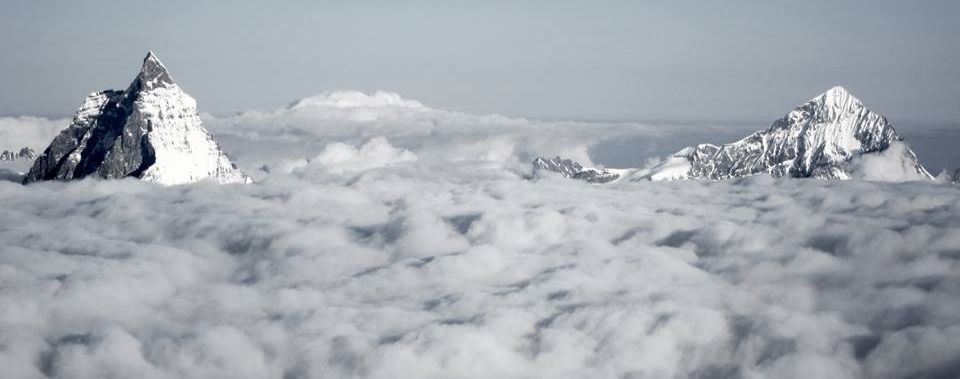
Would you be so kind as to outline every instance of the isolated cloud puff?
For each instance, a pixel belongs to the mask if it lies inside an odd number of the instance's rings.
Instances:
[[[425,109],[424,105],[418,101],[403,98],[397,93],[382,91],[377,91],[369,94],[358,91],[341,90],[339,91],[329,91],[321,94],[308,97],[293,102],[288,108],[292,110],[314,108],[375,108],[396,107]]]
[[[333,172],[357,171],[388,166],[399,163],[417,161],[417,155],[408,150],[393,147],[385,137],[374,137],[361,146],[356,147],[345,143],[333,143],[328,145],[312,162],[321,166],[328,171]]]
[[[308,158],[290,158],[280,159],[277,163],[262,165],[259,170],[261,174],[284,175],[293,174],[297,175],[350,174],[367,170],[392,166],[417,161],[419,157],[409,150],[395,147],[383,136],[372,138],[362,144],[356,145],[345,142],[328,143],[318,155]]]
[[[354,122],[372,122],[380,120],[414,116],[433,111],[419,102],[414,100],[405,99],[396,93],[379,91],[369,94],[357,91],[331,91],[308,97],[293,102],[283,113],[297,114],[309,117],[338,118],[344,118]]]
[[[904,142],[894,142],[885,150],[879,153],[873,154],[865,154],[855,159],[851,164],[855,166],[854,172],[857,174],[859,179],[868,180],[896,182],[926,180],[930,180],[927,176],[915,171],[917,170],[908,163],[915,161],[914,157],[905,157],[913,154]]]

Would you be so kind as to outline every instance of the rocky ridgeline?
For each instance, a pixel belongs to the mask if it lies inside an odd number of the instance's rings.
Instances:
[[[90,94],[77,112],[71,124],[59,134],[36,160],[24,179],[25,183],[47,180],[69,180],[90,177],[109,179],[131,177],[171,185],[206,180],[222,183],[243,183],[252,181],[233,164],[203,126],[196,109],[196,101],[180,89],[158,58],[151,51],[145,58],[140,72],[126,90],[108,90]]]
[[[31,160],[36,159],[37,155],[34,150],[28,147],[22,147],[18,152],[14,152],[9,150],[5,150],[0,153],[0,161],[6,161],[10,162],[20,160]]]

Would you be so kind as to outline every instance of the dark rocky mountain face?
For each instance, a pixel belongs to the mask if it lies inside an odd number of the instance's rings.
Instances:
[[[206,179],[222,182],[245,182],[249,180],[226,156],[203,127],[196,112],[196,102],[176,85],[166,69],[153,53],[149,53],[145,58],[140,72],[126,91],[110,90],[90,94],[75,115],[72,124],[62,131],[36,161],[23,181],[27,183],[44,180],[68,180],[94,176],[106,179],[133,177],[169,184],[177,184]]]

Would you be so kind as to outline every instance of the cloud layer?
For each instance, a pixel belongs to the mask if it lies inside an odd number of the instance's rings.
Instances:
[[[25,147],[33,149],[37,154],[41,153],[56,135],[70,123],[68,119],[51,119],[40,117],[22,116],[20,117],[0,117],[0,152],[7,150],[16,153]],[[33,162],[29,159],[17,159],[13,161],[0,160],[0,181],[22,181],[23,173],[29,170]]]
[[[528,181],[530,152],[586,154],[594,141],[636,127],[612,125],[595,128],[573,123],[539,123],[427,109],[424,114],[357,119],[322,111],[305,117],[303,111],[281,110],[208,121],[240,164],[254,167],[303,160],[287,169],[262,172],[257,185],[219,186],[208,183],[167,187],[132,180],[0,185],[0,363],[4,377],[284,378],[616,377],[627,378],[851,378],[950,377],[960,370],[960,273],[960,189],[937,183],[828,182],[761,177],[725,182],[631,182],[600,186],[552,177]]]
[[[0,117],[0,151],[5,150],[18,151],[24,147],[29,147],[41,152],[49,143],[57,133],[69,124],[69,120],[65,119],[51,119],[39,117],[25,116],[19,117]]]

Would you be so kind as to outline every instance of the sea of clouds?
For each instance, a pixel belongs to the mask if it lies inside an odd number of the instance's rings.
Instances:
[[[252,185],[198,184],[168,187],[133,180],[36,183],[26,186],[0,180],[0,377],[7,378],[698,378],[954,378],[960,367],[960,187],[936,182],[778,180],[764,176],[732,181],[629,182],[595,185],[553,177],[531,179],[530,162],[535,155],[564,155],[591,164],[591,148],[612,140],[676,132],[642,125],[541,122],[438,110],[388,94],[331,92],[277,110],[248,112],[225,118],[205,116],[205,122],[232,157],[259,181]]]

